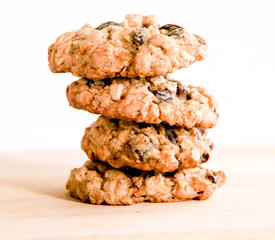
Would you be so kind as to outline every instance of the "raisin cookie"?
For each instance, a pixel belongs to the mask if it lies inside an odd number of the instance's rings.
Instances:
[[[175,202],[193,199],[197,200],[201,200],[209,198],[217,188],[224,184],[226,178],[223,171],[214,171],[200,167],[191,169],[183,169],[172,173],[150,172],[144,172],[133,169],[114,169],[107,165],[93,160],[86,162],[83,167],[72,170],[66,186],[71,196],[78,198],[85,202],[89,202],[93,204],[128,205],[143,202]]]
[[[77,76],[100,80],[106,78],[113,78],[119,76],[132,78],[138,76],[158,76],[173,72],[178,69],[187,67],[197,61],[203,60],[206,56],[206,42],[199,36],[188,33],[183,27],[172,24],[168,24],[160,26],[154,16],[131,15],[127,15],[124,22],[120,23],[112,22],[106,22],[94,28],[87,24],[80,29],[75,31],[65,33],[58,37],[55,42],[48,49],[48,54],[49,66],[52,72],[58,73],[63,72],[70,72]]]
[[[184,86],[178,81],[165,77],[161,76],[159,77],[153,77],[129,79],[122,78],[106,79],[103,81],[95,81],[83,78],[73,83],[68,86],[66,92],[69,103],[72,107],[79,109],[83,109],[92,113],[101,114],[107,117],[139,122],[144,122],[154,124],[166,123],[170,125],[185,126],[189,128],[195,127],[210,128],[214,127],[217,123],[219,118],[216,112],[217,104],[212,95],[205,89],[201,87],[189,86]]]
[[[206,137],[206,131],[203,129],[195,128],[189,129],[182,127],[172,127],[164,124],[156,125],[148,125],[150,124],[114,119],[110,119],[100,116],[90,127],[86,128],[85,135],[83,136],[81,144],[82,148],[90,159],[95,159],[106,162],[115,168],[120,168],[125,166],[144,170],[156,170],[164,172],[171,172],[181,168],[194,168],[207,161],[210,157],[210,153],[213,147],[212,141]]]

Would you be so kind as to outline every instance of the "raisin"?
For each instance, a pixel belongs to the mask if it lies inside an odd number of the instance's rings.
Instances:
[[[142,29],[141,28],[137,28],[134,32],[133,30],[132,37],[133,43],[137,48],[138,50],[138,47],[142,45],[146,42],[146,38],[145,37]]]
[[[161,33],[166,35],[169,36],[176,38],[183,38],[184,36],[184,31],[182,27],[174,24],[166,24],[159,28],[159,29]]]
[[[201,134],[202,135],[203,135],[207,134],[207,130],[203,128],[198,127],[197,129],[198,129]]]
[[[207,153],[203,153],[202,158],[201,156],[201,161],[202,163],[206,163],[209,159],[210,155]]]
[[[206,176],[207,179],[209,180],[214,184],[218,183],[217,182],[217,177],[215,172],[211,172],[213,173],[210,173],[207,175]]]
[[[109,21],[101,24],[97,27],[96,28],[97,30],[101,30],[111,25],[117,26],[121,26],[121,24],[111,21]]]
[[[189,93],[189,91],[179,82],[177,82],[177,95],[186,95],[186,97]]]
[[[153,147],[154,146],[152,143],[150,138],[145,134],[141,133],[137,133],[135,137],[131,139],[128,143],[129,147],[135,158],[135,159],[143,161],[147,160],[150,161],[152,157],[148,156],[147,156],[150,151]]]
[[[143,162],[144,158],[145,153],[140,151],[141,150],[135,149],[135,151],[138,155],[140,160],[142,160]]]
[[[143,144],[146,144],[146,147],[142,146],[141,147],[136,145],[135,143],[130,144],[131,151],[136,153],[138,157],[139,160],[143,161],[147,160],[149,161],[152,159],[149,157],[147,157],[148,152],[152,149],[153,145],[151,142],[148,142]],[[141,150],[139,149],[142,148]]]
[[[173,101],[173,97],[171,97],[171,93],[167,90],[159,91],[161,90],[155,90],[157,91],[153,91],[153,93],[161,102],[170,103]]]
[[[183,127],[185,131],[189,131],[187,132],[191,131],[191,128],[188,128],[184,126],[185,127]]]
[[[165,136],[168,140],[174,144],[175,144],[177,143],[176,138],[177,136],[174,130],[172,129],[165,129]]]

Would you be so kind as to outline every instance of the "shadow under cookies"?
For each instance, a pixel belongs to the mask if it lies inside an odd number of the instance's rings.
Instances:
[[[0,157],[0,189],[9,187],[9,191],[11,195],[20,194],[21,191],[26,191],[38,194],[49,196],[55,198],[76,202],[80,202],[80,201],[70,196],[65,188],[66,182],[70,172],[70,167],[68,166],[63,167],[59,165],[31,162],[18,160],[1,154]]]

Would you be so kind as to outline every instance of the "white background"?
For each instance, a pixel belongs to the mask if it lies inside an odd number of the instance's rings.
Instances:
[[[81,138],[85,127],[95,120],[97,116],[83,111],[73,109],[69,107],[65,95],[66,85],[78,79],[70,74],[52,74],[47,65],[47,48],[62,33],[79,28],[86,23],[96,26],[103,22],[111,20],[121,22],[127,13],[156,14],[162,24],[173,23],[186,27],[188,31],[199,34],[209,43],[209,57],[205,61],[194,64],[190,68],[179,71],[176,76],[186,82],[209,88],[219,101],[220,122],[217,127],[209,131],[214,140],[216,145],[275,145],[275,115],[274,111],[275,99],[275,16],[274,1],[223,1],[219,0],[215,1],[151,1],[147,0],[129,1],[116,0],[108,1],[79,1],[1,1],[0,12],[0,43],[1,48],[0,55],[1,82],[0,89],[0,150],[56,149],[61,148],[79,148]]]

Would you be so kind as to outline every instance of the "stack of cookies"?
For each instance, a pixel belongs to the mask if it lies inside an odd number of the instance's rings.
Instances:
[[[210,159],[213,143],[207,136],[206,129],[214,127],[219,119],[216,111],[217,103],[205,88],[183,85],[180,81],[174,80],[169,74],[178,69],[187,67],[197,61],[203,60],[206,56],[206,43],[201,37],[189,33],[181,26],[170,24],[160,26],[154,16],[126,15],[124,23],[108,22],[104,23],[95,28],[85,24],[81,29],[63,34],[57,38],[56,42],[49,47],[48,55],[50,71],[57,73],[69,72],[82,78],[68,86],[66,92],[69,103],[72,107],[101,115],[98,119],[87,128],[83,137],[81,145],[89,159],[81,168],[76,168],[72,170],[66,186],[71,195],[84,201],[96,204],[128,205],[140,202],[172,202],[193,199],[199,200],[209,198],[217,187],[221,186],[225,181],[225,174],[221,171],[214,171],[200,166]]]

